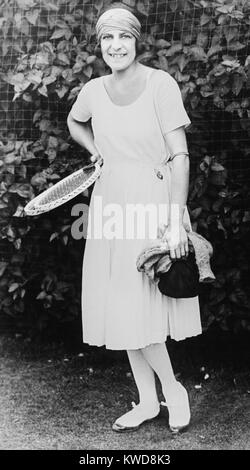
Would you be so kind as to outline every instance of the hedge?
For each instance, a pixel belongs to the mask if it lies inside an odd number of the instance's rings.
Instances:
[[[104,4],[113,3],[109,0],[91,2],[75,0],[0,0],[1,69],[0,170],[1,175],[0,192],[0,310],[20,325],[36,331],[47,327],[53,322],[70,322],[80,317],[81,267],[85,240],[74,240],[71,235],[72,216],[71,210],[74,203],[88,203],[91,192],[85,192],[73,201],[47,214],[31,218],[24,216],[23,208],[29,200],[52,184],[83,165],[88,160],[89,154],[71,141],[66,125],[66,116],[80,89],[89,79],[102,75],[107,72],[96,44],[94,26],[98,13]],[[243,0],[225,0],[209,1],[199,0],[139,1],[127,0],[123,2],[136,7],[143,25],[143,35],[139,52],[139,60],[146,65],[168,71],[179,83],[187,111],[192,122],[187,134],[192,166],[189,199],[189,205],[193,228],[211,240],[214,247],[212,266],[217,279],[213,285],[201,287],[200,300],[204,330],[218,326],[223,329],[234,331],[250,329],[249,248],[250,197],[248,184],[249,140],[249,82],[250,60],[247,43],[249,37],[250,3]]]

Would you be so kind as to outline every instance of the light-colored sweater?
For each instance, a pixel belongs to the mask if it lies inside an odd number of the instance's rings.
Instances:
[[[138,271],[145,272],[152,281],[158,283],[160,274],[168,271],[174,261],[170,257],[170,251],[167,242],[163,242],[161,238],[153,241],[152,244],[145,248],[139,255],[137,259],[136,264]],[[211,243],[199,234],[193,231],[188,231],[186,227],[188,240],[189,250],[194,252],[199,274],[199,282],[208,283],[213,281],[216,279],[214,274],[211,269],[210,263],[210,259],[213,253],[213,249]]]

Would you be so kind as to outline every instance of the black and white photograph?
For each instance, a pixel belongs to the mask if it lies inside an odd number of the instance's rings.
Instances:
[[[0,417],[0,451],[73,451],[75,465],[170,465],[176,463],[177,451],[250,451],[250,39],[250,0],[0,0]],[[193,452],[183,459],[193,465],[196,456],[206,452]]]

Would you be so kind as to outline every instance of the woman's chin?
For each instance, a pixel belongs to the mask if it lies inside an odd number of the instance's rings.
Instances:
[[[108,66],[113,70],[111,71],[120,71],[125,70],[131,66],[133,62],[129,61],[119,60],[121,61],[116,60],[118,61],[110,60],[106,60],[108,61],[105,61]]]

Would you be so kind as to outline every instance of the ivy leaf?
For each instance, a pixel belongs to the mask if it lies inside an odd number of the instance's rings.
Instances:
[[[191,215],[194,220],[197,219],[202,212],[202,208],[200,207],[197,208],[191,211]]]
[[[36,186],[45,186],[43,185],[47,183],[46,177],[41,173],[37,173],[39,174],[36,174],[32,177],[30,183],[31,181],[31,185]]]
[[[183,71],[189,60],[188,60],[184,54],[179,55],[181,56],[176,57],[174,62],[177,63],[181,72]]]
[[[28,183],[22,184],[18,183],[14,183],[9,189],[9,192],[14,193],[16,193],[20,196],[24,198],[28,198],[30,195],[30,184]]]
[[[242,44],[238,41],[232,43],[227,46],[228,50],[235,51],[241,50],[242,49],[246,47],[246,44]]]
[[[42,3],[43,3],[43,7],[47,10],[49,11],[53,11],[57,12],[59,9],[59,8],[56,4],[46,1],[48,0],[43,0]]]
[[[172,45],[167,41],[164,39],[160,39],[155,42],[155,46],[160,49],[163,49],[168,47]]]
[[[238,37],[238,28],[235,27],[235,28],[227,26],[224,26],[223,31],[227,41],[227,43],[231,42],[233,40]]]
[[[71,37],[72,33],[69,28],[62,28],[54,31],[54,32],[50,38],[51,40],[54,39],[58,39],[64,37],[67,39],[69,39]]]
[[[0,209],[4,209],[8,207],[8,204],[4,202],[4,201],[0,199]]]
[[[223,65],[230,68],[235,69],[239,67],[240,67],[240,63],[239,60],[230,60],[226,59],[228,60],[224,60],[221,62],[222,64]]]
[[[244,214],[244,216],[242,220],[244,222],[250,222],[250,211],[245,211]]]
[[[40,12],[39,9],[35,9],[31,11],[28,11],[26,14],[27,21],[33,25],[34,26],[36,25],[38,17]]]
[[[203,14],[202,15],[200,19],[200,25],[203,26],[211,21],[211,17],[207,15],[205,13]]]
[[[86,62],[88,65],[93,63],[96,59],[96,56],[94,55],[89,55],[91,56],[87,57]]]
[[[8,41],[6,40],[2,42],[2,50],[3,56],[6,56],[8,53],[10,46],[11,48],[11,43]]]
[[[147,16],[148,16],[148,10],[149,6],[148,5],[148,1],[147,3],[147,7],[144,2],[140,1],[138,1],[136,5],[137,9],[142,15]]]
[[[9,293],[13,292],[19,288],[19,284],[18,283],[15,283],[11,284],[11,285],[8,290],[8,292],[11,292]]]
[[[234,74],[233,80],[232,91],[236,96],[239,94],[242,89],[244,84],[244,80],[243,76],[242,76],[238,74]]]
[[[175,44],[174,44],[167,50],[165,56],[166,54],[166,57],[172,56],[177,53],[182,51],[183,47],[181,43],[177,43]]]
[[[224,171],[225,169],[222,165],[216,162],[214,162],[213,164],[212,162],[211,169],[213,171]]]
[[[42,119],[39,123],[39,129],[43,132],[44,132],[48,131],[51,126],[51,122],[47,119]]]
[[[53,232],[55,233],[52,233],[49,239],[50,242],[57,238],[58,238],[59,234],[58,232]]]
[[[45,300],[43,299],[47,298],[47,293],[44,291],[40,292],[36,297],[37,300]]]
[[[234,8],[234,5],[223,5],[225,6],[218,7],[217,6],[216,11],[221,12],[219,13],[227,14],[232,12]]]
[[[223,50],[222,46],[221,46],[218,44],[216,45],[210,46],[212,47],[208,50],[207,55],[208,59],[209,58],[213,55],[217,53],[222,51]]]
[[[30,36],[30,27],[29,22],[25,19],[27,18],[23,18],[22,23],[21,29],[21,33],[27,36]]]
[[[63,98],[68,91],[68,87],[64,86],[63,86],[59,88],[54,89],[56,90],[55,91],[59,97],[59,98]]]
[[[84,74],[89,78],[91,78],[93,72],[93,68],[89,65],[85,67],[84,70]]]
[[[0,277],[3,275],[8,265],[8,263],[3,261],[0,261]]]
[[[50,149],[47,150],[46,153],[48,156],[49,163],[50,163],[55,160],[55,159],[57,155],[57,153],[55,149],[50,148]]]
[[[48,98],[48,93],[47,88],[44,84],[43,86],[38,88],[38,91],[39,93],[47,98]]]
[[[33,7],[34,5],[35,7],[35,3],[34,0],[16,0],[19,7],[22,9],[26,10]]]
[[[13,217],[23,217],[25,216],[24,207],[19,204],[14,214],[13,213]]]
[[[40,84],[42,80],[43,72],[40,70],[33,70],[28,73],[27,78],[30,82],[36,85],[38,85]]]
[[[197,46],[199,46],[203,48],[207,46],[208,40],[208,34],[205,33],[201,31],[200,33],[199,31],[196,42]]]
[[[43,85],[46,87],[52,83],[53,83],[57,80],[57,76],[56,75],[52,75],[52,74],[48,76],[43,78]]]
[[[8,165],[14,163],[16,159],[16,155],[14,151],[13,153],[9,153],[5,156],[4,161],[4,163]]]
[[[66,65],[70,65],[70,61],[68,56],[64,53],[63,52],[59,52],[57,56],[58,60],[64,65],[64,64]]]
[[[194,60],[206,62],[207,60],[207,55],[202,47],[198,46],[194,45],[196,46],[191,46],[189,50],[189,54],[191,54],[194,59]]]

